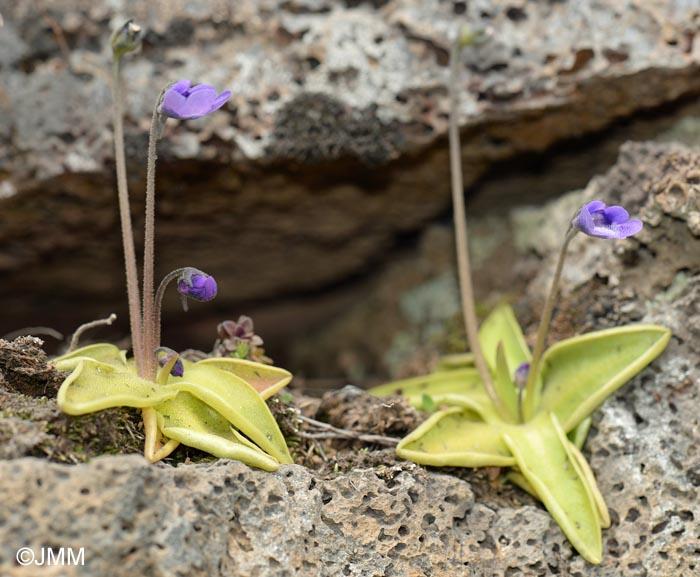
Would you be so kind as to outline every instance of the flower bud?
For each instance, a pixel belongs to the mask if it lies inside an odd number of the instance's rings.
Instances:
[[[143,34],[142,28],[133,22],[133,20],[128,20],[126,23],[116,30],[111,39],[111,45],[114,56],[117,60],[125,54],[137,50],[141,45]]]
[[[213,277],[201,271],[191,268],[186,268],[178,282],[178,291],[183,297],[192,299],[197,301],[204,302],[211,300],[217,296],[217,283]]]
[[[518,389],[523,389],[525,386],[529,377],[530,367],[530,363],[524,362],[519,365],[516,370],[514,374],[514,383]]]
[[[493,30],[490,28],[480,28],[482,27],[473,28],[466,26],[460,30],[459,37],[459,43],[461,47],[471,46],[481,44],[487,41],[493,34]]]
[[[160,347],[155,351],[156,358],[160,367],[164,367],[174,359],[175,357],[176,359],[170,371],[171,376],[182,377],[184,373],[184,366],[177,352],[167,347]]]

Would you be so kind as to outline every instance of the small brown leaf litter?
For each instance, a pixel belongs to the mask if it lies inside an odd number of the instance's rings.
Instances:
[[[56,401],[56,394],[65,375],[53,367],[41,347],[43,340],[34,337],[23,336],[10,341],[0,339],[0,458],[9,459],[30,456],[46,458],[51,461],[75,463],[84,462],[97,455],[140,452],[143,442],[138,411],[125,408],[117,408],[77,417],[67,415],[60,410]]]
[[[0,375],[4,379],[5,385],[10,390],[33,397],[50,396],[55,396],[64,378],[61,373],[48,363],[48,358],[42,349],[43,341],[38,338],[30,336],[21,336],[12,341],[0,339]]]

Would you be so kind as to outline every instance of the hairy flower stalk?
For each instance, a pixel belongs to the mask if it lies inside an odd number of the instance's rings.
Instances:
[[[143,328],[144,362],[143,377],[151,380],[155,378],[155,360],[152,354],[159,344],[155,336],[154,295],[154,258],[155,230],[155,171],[157,156],[157,142],[161,133],[164,120],[161,115],[160,107],[165,91],[162,91],[157,100],[152,117],[148,148],[145,212],[144,253],[143,268]]]
[[[521,396],[519,396],[519,411],[521,422],[531,417],[538,402],[539,392],[537,388],[537,378],[540,362],[545,346],[554,306],[558,292],[559,283],[569,243],[577,233],[577,229],[571,226],[567,232],[560,251],[556,267],[548,295],[541,318],[527,380],[525,387],[525,408],[522,407]]]
[[[202,302],[206,302],[215,298],[217,291],[217,286],[214,278],[204,272],[192,267],[185,267],[174,270],[164,277],[157,290],[155,297],[154,320],[154,328],[153,326],[155,347],[160,347],[162,301],[166,288],[174,280],[178,279],[178,291],[181,295],[183,308],[186,312],[188,298]]]
[[[460,292],[463,315],[469,346],[473,354],[476,366],[487,393],[502,416],[508,414],[507,410],[494,388],[478,339],[478,324],[475,311],[474,298],[469,255],[468,240],[461,160],[461,152],[458,121],[460,53],[463,46],[472,45],[477,41],[477,35],[467,32],[455,36],[451,46],[449,86],[450,102],[449,131],[452,195],[454,215],[455,233]]]
[[[203,84],[192,87],[189,80],[181,80],[165,88],[158,97],[153,113],[149,138],[147,169],[145,226],[144,244],[143,313],[144,376],[152,380],[155,376],[155,360],[152,353],[158,345],[159,335],[160,313],[156,316],[154,300],[154,254],[155,232],[155,171],[157,156],[157,144],[167,118],[184,119],[195,119],[206,115],[219,109],[227,102],[231,95],[230,91],[225,91],[220,94],[211,86]]]
[[[546,300],[539,327],[528,378],[525,388],[525,405],[524,410],[519,407],[521,421],[530,418],[538,404],[540,392],[537,382],[540,363],[545,346],[564,262],[568,248],[570,242],[579,231],[589,236],[607,239],[623,239],[636,234],[642,229],[643,223],[637,219],[630,219],[627,210],[619,206],[613,206],[607,207],[605,203],[596,199],[583,206],[572,220],[561,248],[548,296]]]
[[[122,100],[123,96],[123,86],[120,66],[123,55],[136,49],[140,45],[141,29],[131,21],[127,21],[112,37],[113,67],[112,89],[113,93],[113,118],[118,197],[125,265],[130,324],[134,356],[139,374],[143,376],[143,355],[141,313],[141,305],[139,295],[137,266],[129,201],[124,145]]]

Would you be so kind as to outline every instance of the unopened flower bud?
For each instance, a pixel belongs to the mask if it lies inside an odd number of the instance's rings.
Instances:
[[[466,26],[460,30],[459,37],[459,43],[461,47],[471,46],[484,43],[493,35],[493,30],[490,28],[485,28],[481,27],[473,28]]]
[[[160,367],[163,367],[173,360],[174,357],[177,357],[170,371],[171,376],[182,377],[184,374],[184,367],[182,362],[179,357],[178,353],[167,347],[160,347],[156,350],[155,354]]]
[[[111,45],[113,53],[116,59],[120,58],[125,54],[137,50],[141,45],[143,34],[142,28],[133,22],[133,20],[128,20],[126,23],[116,30],[111,39]]]
[[[178,291],[183,297],[192,299],[197,301],[204,302],[211,300],[217,295],[217,283],[213,277],[201,271],[191,268],[186,268],[183,273],[178,282]]]
[[[514,374],[514,383],[518,389],[523,389],[525,386],[529,377],[530,367],[530,363],[525,362],[519,365],[516,370]]]

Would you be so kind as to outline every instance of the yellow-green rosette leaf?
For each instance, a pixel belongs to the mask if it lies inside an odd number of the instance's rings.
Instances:
[[[423,393],[432,397],[449,394],[479,395],[479,399],[488,399],[487,394],[480,395],[483,390],[478,372],[475,368],[465,368],[446,371],[437,372],[426,375],[392,382],[369,389],[370,393],[381,397],[396,394],[405,396],[414,407],[421,408]]]
[[[233,374],[243,380],[256,389],[263,399],[268,399],[288,384],[292,378],[292,374],[284,369],[243,359],[229,358],[212,358],[200,361],[195,364],[196,368],[212,367]]]
[[[579,472],[579,468],[572,460],[569,455],[571,444],[553,414],[542,414],[526,425],[510,427],[503,437],[506,444],[514,458],[521,473],[576,549],[587,561],[596,564],[602,561],[602,546],[601,523],[598,507],[592,498],[588,483]]]
[[[198,363],[185,368],[184,378],[164,386],[168,389],[187,392],[193,395],[214,409],[230,422],[233,426],[281,463],[293,463],[283,436],[267,405],[258,392],[244,380],[232,373],[209,366],[198,368]]]
[[[109,343],[97,343],[83,347],[51,360],[59,371],[71,371],[75,369],[80,361],[86,358],[103,363],[112,365],[116,367],[127,367],[126,352]]]
[[[505,354],[505,349],[501,340],[497,346],[496,363],[496,368],[494,374],[493,384],[497,395],[501,400],[505,406],[513,422],[518,419],[518,397],[513,379],[513,373],[510,371]]]
[[[532,486],[522,474],[515,468],[511,468],[506,472],[505,478],[510,482],[514,484],[522,489],[529,494],[534,498],[540,500],[540,499],[535,490]]]
[[[583,448],[591,426],[592,420],[590,416],[584,419],[569,432],[567,436],[568,436],[570,440],[579,450]]]
[[[84,356],[78,363],[75,369],[63,382],[58,392],[57,401],[61,410],[70,415],[81,415],[113,407],[126,406],[141,408],[153,406],[175,396],[175,391],[166,389],[153,382],[139,378],[127,369],[116,367],[110,364],[98,362]]]
[[[401,457],[423,465],[438,466],[480,467],[489,466],[513,466],[515,462],[503,440],[502,433],[508,426],[483,423],[475,412],[456,407],[436,413],[401,441],[397,448],[397,454]]]
[[[604,400],[648,365],[665,349],[671,334],[667,328],[656,325],[644,325],[640,324],[609,329],[586,334],[562,341],[554,345],[543,354],[541,372],[544,385],[540,406],[543,412],[553,412],[566,432],[570,431],[593,412]]]
[[[531,354],[528,348],[521,329],[516,319],[512,309],[509,305],[500,305],[484,320],[479,331],[479,341],[484,357],[492,372],[496,370],[497,364],[497,350],[499,342],[503,343],[504,351],[509,373],[511,376],[522,363],[531,362]]]
[[[185,445],[202,450],[217,457],[234,459],[267,471],[276,471],[280,463],[234,430],[226,419],[216,411],[196,397],[186,392],[180,392],[177,396],[155,407],[159,429],[168,438],[176,440]]]
[[[594,475],[587,461],[575,444],[569,442],[566,446],[571,462],[573,463],[587,490],[590,498],[596,507],[601,528],[608,528],[612,524],[607,506],[599,489]]]
[[[474,354],[470,353],[455,353],[453,354],[444,355],[439,358],[435,371],[446,371],[473,367],[475,364]]]

